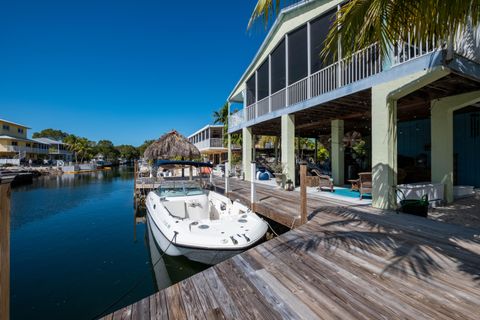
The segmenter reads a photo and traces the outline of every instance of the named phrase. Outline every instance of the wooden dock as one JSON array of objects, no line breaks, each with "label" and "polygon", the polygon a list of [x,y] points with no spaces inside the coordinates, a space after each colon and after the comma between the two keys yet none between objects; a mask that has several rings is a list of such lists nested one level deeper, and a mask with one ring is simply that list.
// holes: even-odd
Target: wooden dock
[{"label": "wooden dock", "polygon": [[[317,206],[311,213],[309,222],[303,225],[146,298],[106,316],[104,319],[355,319],[396,319],[400,318],[417,319],[478,319],[480,302],[480,231],[407,215],[381,212],[367,207],[341,206],[316,200],[315,205],[309,200],[309,207]],[[288,199],[286,207],[291,206]]]}]

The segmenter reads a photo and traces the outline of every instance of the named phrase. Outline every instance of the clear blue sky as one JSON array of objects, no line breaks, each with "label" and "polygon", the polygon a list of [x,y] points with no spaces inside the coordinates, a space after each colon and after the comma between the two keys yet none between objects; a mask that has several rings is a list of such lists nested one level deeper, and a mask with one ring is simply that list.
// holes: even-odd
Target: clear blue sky
[{"label": "clear blue sky", "polygon": [[0,6],[0,117],[30,126],[30,133],[46,128],[56,128],[94,140],[108,139],[117,144],[140,144],[146,139],[157,138],[166,131],[174,128],[187,135],[212,121],[212,113],[221,106],[256,52],[266,33],[261,23],[247,33],[246,26],[256,0],[167,1],[155,0],[66,1],[62,0],[16,0],[3,2]]}]

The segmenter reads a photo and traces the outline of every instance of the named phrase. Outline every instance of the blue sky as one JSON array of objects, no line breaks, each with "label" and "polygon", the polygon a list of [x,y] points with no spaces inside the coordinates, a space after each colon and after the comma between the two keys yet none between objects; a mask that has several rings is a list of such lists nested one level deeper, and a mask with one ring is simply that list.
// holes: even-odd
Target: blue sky
[{"label": "blue sky", "polygon": [[0,117],[30,126],[30,133],[46,128],[56,128],[94,140],[108,139],[117,144],[140,144],[146,139],[157,138],[166,131],[174,128],[187,135],[212,121],[212,113],[221,106],[253,57],[266,34],[261,23],[248,33],[245,28],[256,0],[164,1],[158,0],[104,1],[17,0],[3,1],[0,7]]}]

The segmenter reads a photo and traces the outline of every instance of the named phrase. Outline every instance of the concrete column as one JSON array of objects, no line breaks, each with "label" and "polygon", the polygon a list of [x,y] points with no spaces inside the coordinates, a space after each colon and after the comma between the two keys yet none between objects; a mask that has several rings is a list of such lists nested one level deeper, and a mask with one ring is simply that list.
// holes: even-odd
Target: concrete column
[{"label": "concrete column", "polygon": [[423,70],[401,78],[375,86],[371,89],[372,97],[372,137],[371,141],[372,149],[372,206],[384,209],[394,209],[396,205],[395,189],[397,181],[397,100],[449,74],[449,70],[443,67],[437,67],[432,69]]},{"label": "concrete column", "polygon": [[372,181],[373,185],[372,194],[372,205],[377,208],[388,209],[395,208],[396,204],[395,191],[394,187],[397,183],[397,107],[396,100],[389,98],[390,91],[386,90],[383,86],[372,87]]},{"label": "concrete column", "polygon": [[286,175],[286,179],[291,179],[295,185],[295,115],[281,115],[281,160],[284,167],[284,172]]},{"label": "concrete column", "polygon": [[255,147],[256,136],[254,135],[252,135],[252,161],[255,161],[256,157],[256,145]]},{"label": "concrete column", "polygon": [[251,181],[252,175],[251,171],[252,151],[252,146],[253,138],[252,129],[253,128],[249,127],[247,128],[243,128],[242,131],[242,142],[243,140],[242,147],[242,163],[245,180],[250,181]]},{"label": "concrete column", "polygon": [[343,144],[344,130],[344,120],[332,120],[331,123],[331,165],[333,181],[335,185],[343,186],[344,182],[344,148]]},{"label": "concrete column", "polygon": [[228,134],[227,137],[227,161],[230,163],[232,163],[232,147],[231,134]]},{"label": "concrete column", "polygon": [[475,103],[480,102],[480,91],[476,91],[431,101],[431,178],[433,183],[443,183],[445,186],[444,192],[445,200],[449,203],[453,202],[453,180],[454,162],[453,125],[453,115],[454,111]]}]

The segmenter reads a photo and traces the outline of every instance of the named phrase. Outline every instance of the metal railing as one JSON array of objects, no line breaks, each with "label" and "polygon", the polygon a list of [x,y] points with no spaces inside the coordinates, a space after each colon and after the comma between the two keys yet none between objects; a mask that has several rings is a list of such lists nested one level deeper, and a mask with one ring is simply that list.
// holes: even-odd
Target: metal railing
[{"label": "metal railing", "polygon": [[33,147],[19,146],[2,146],[1,150],[2,149],[8,152],[17,152],[41,154],[48,154],[48,149],[37,148]]},{"label": "metal railing", "polygon": [[269,107],[269,100],[270,102],[269,96],[266,97],[258,101],[257,104],[256,109],[257,107],[257,116],[260,116],[266,114],[270,112]]},{"label": "metal railing", "polygon": [[308,77],[306,77],[288,86],[288,105],[293,105],[300,102],[304,101],[308,99]]},{"label": "metal railing", "polygon": [[224,142],[222,138],[210,138],[205,140],[194,143],[194,144],[198,149],[217,148],[223,148],[224,146]]},{"label": "metal railing", "polygon": [[375,75],[383,71],[385,59],[391,59],[390,64],[394,66],[398,65],[433,52],[445,46],[445,41],[425,40],[427,41],[411,41],[410,36],[407,42],[397,42],[392,51],[391,57],[387,58],[382,57],[379,44],[375,43],[365,48],[354,53],[350,56],[342,59],[278,91],[263,99],[248,106],[242,110],[229,116],[229,123],[230,127],[236,127],[240,126],[242,122],[252,120],[259,116],[264,115],[270,112],[280,110],[296,104],[332,91],[344,86],[348,85]]},{"label": "metal railing", "polygon": [[284,89],[282,89],[276,92],[271,95],[271,103],[272,111],[280,110],[281,109],[286,107],[287,106],[286,101],[286,90]]}]

